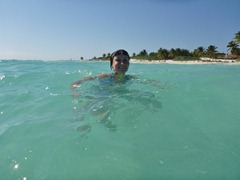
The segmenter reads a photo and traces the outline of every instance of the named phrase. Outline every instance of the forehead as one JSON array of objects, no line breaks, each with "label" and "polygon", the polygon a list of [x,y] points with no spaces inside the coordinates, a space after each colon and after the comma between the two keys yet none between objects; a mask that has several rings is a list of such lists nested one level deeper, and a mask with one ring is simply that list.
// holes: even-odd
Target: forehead
[{"label": "forehead", "polygon": [[121,55],[123,54],[114,56],[113,60],[114,58],[114,60],[117,59],[128,59],[129,61],[129,57],[126,55]]}]

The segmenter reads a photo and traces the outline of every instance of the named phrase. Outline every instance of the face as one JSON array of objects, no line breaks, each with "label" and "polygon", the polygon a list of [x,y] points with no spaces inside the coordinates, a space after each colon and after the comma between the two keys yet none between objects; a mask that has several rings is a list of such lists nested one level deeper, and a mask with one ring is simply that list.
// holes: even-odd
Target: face
[{"label": "face", "polygon": [[114,72],[119,73],[123,73],[123,74],[127,72],[129,65],[129,57],[125,55],[116,55],[118,56],[114,56],[113,60],[112,67],[114,71]]}]

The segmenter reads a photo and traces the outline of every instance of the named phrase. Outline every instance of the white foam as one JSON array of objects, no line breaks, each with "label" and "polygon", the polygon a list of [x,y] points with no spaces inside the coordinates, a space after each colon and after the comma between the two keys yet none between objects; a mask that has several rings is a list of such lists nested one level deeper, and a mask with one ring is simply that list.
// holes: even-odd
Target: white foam
[{"label": "white foam", "polygon": [[5,77],[5,75],[0,74],[0,80],[3,80]]}]

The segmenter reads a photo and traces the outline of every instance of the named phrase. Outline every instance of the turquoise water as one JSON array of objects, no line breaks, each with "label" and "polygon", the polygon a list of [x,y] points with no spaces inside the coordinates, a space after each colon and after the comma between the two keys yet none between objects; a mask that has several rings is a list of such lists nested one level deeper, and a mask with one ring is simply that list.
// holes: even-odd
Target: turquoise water
[{"label": "turquoise water", "polygon": [[0,177],[6,179],[145,179],[240,179],[240,66],[227,64],[213,65],[181,65],[159,64],[131,64],[129,74],[135,75],[136,79],[121,83],[95,80],[86,82],[77,88],[76,92],[72,92],[70,84],[79,78],[111,71],[107,62],[52,61],[7,61],[1,60],[0,66]]}]

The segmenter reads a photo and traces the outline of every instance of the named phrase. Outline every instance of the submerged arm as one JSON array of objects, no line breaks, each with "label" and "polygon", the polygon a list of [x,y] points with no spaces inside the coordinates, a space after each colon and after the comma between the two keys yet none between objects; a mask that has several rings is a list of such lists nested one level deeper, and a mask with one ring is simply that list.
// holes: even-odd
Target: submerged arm
[{"label": "submerged arm", "polygon": [[96,79],[100,79],[103,78],[108,77],[111,75],[109,74],[101,74],[97,76],[93,76],[82,78],[78,80],[71,84],[72,89],[74,89],[80,84],[85,81]]},{"label": "submerged arm", "polygon": [[74,88],[75,88],[80,84],[85,81],[91,80],[96,78],[92,76],[90,77],[88,77],[82,78],[78,80],[71,84],[71,87]]}]

